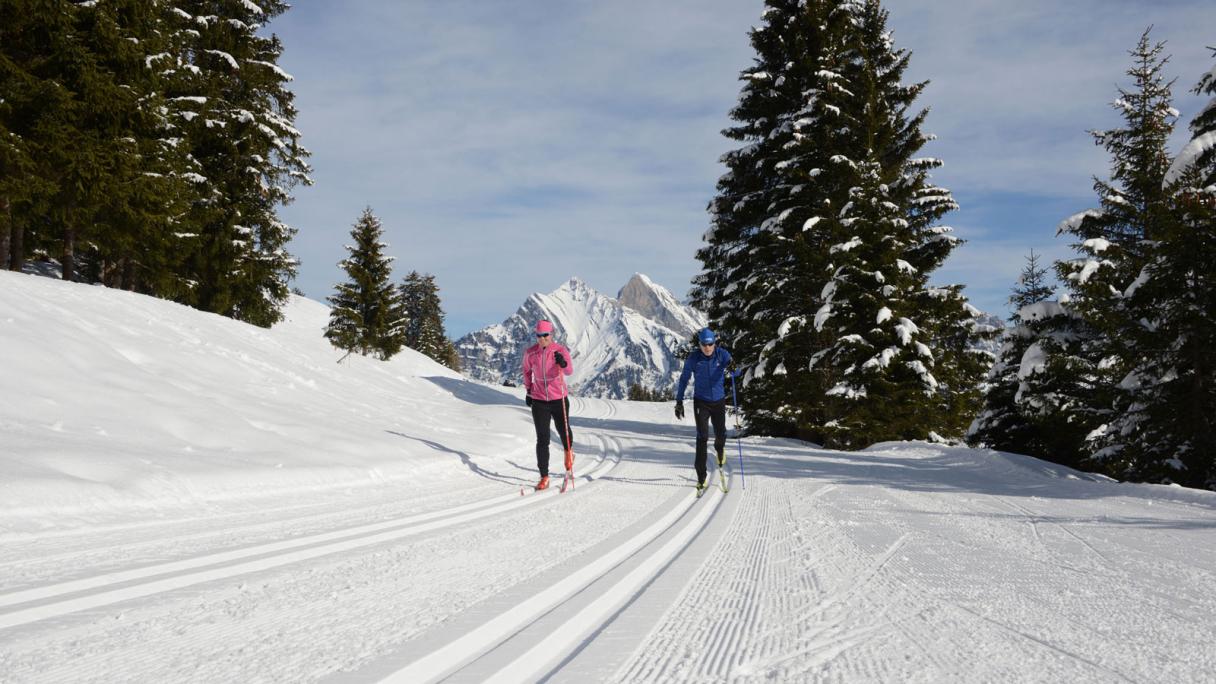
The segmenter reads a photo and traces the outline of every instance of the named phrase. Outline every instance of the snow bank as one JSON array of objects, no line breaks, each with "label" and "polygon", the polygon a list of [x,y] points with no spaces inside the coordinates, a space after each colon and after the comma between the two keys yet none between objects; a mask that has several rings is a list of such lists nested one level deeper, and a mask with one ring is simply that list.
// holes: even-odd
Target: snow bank
[{"label": "snow bank", "polygon": [[338,365],[342,354],[321,337],[329,309],[314,301],[293,297],[280,326],[266,330],[150,297],[23,274],[0,272],[0,358],[6,360],[0,378],[0,520],[31,516],[86,513],[121,508],[192,506],[235,498],[382,483],[429,471],[459,470],[459,462],[429,444],[463,445],[444,424],[469,406],[452,395],[468,384],[452,371],[409,349],[387,363],[353,355]]}]

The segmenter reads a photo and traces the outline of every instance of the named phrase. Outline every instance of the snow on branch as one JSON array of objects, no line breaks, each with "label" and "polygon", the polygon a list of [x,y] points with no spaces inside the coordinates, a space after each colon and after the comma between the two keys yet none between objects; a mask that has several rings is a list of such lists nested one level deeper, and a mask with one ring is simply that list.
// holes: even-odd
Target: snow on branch
[{"label": "snow on branch", "polygon": [[1104,214],[1101,210],[1095,209],[1088,209],[1071,216],[1058,224],[1056,234],[1059,235],[1066,232],[1074,232],[1078,230],[1085,219],[1090,218],[1096,219],[1101,218]]},{"label": "snow on branch", "polygon": [[1187,144],[1175,159],[1164,177],[1163,185],[1168,186],[1178,181],[1201,157],[1216,147],[1216,131],[1210,131],[1194,138]]},{"label": "snow on branch", "polygon": [[914,322],[907,318],[901,318],[899,323],[894,327],[902,345],[907,346],[912,340],[912,336],[917,333],[919,329]]},{"label": "snow on branch", "polygon": [[285,81],[294,81],[294,77],[285,71],[277,65],[273,63],[260,60],[248,60],[248,63],[264,66],[270,69]]},{"label": "snow on branch", "polygon": [[1092,238],[1084,241],[1081,246],[1094,252],[1099,254],[1103,252],[1111,246],[1111,243],[1107,240],[1103,238]]},{"label": "snow on branch", "polygon": [[204,52],[218,56],[228,62],[233,69],[239,69],[238,63],[232,55],[223,51],[210,49],[206,49]]},{"label": "snow on branch", "polygon": [[847,242],[843,243],[839,243],[830,247],[829,254],[835,254],[839,252],[847,252],[863,244],[863,243],[859,236],[854,236]]}]

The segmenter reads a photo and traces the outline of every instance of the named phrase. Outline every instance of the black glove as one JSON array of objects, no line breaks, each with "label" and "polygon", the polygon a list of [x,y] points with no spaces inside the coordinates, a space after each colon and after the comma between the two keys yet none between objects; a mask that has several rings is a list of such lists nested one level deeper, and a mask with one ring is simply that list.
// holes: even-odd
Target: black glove
[{"label": "black glove", "polygon": [[525,398],[525,402],[528,407],[532,407],[533,400],[531,396],[527,395]]},{"label": "black glove", "polygon": [[567,368],[567,362],[564,356],[558,351],[554,351],[554,359],[557,365],[562,368]]},{"label": "black glove", "polygon": [[678,419],[682,420],[685,414],[683,402],[677,400],[675,408],[675,414]]}]

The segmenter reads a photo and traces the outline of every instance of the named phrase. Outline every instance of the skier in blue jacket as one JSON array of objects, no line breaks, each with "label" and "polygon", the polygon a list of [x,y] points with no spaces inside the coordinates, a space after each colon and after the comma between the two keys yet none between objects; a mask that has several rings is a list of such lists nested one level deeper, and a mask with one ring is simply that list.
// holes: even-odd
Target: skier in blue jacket
[{"label": "skier in blue jacket", "polygon": [[726,402],[724,380],[731,372],[732,359],[728,351],[717,346],[717,337],[711,329],[705,327],[696,334],[700,350],[691,353],[685,361],[677,388],[675,412],[677,419],[684,419],[683,401],[690,376],[694,379],[693,405],[697,432],[695,467],[698,480],[698,494],[706,488],[707,469],[708,424],[712,421],[715,437],[714,445],[719,469],[725,465],[726,423],[725,414]]}]

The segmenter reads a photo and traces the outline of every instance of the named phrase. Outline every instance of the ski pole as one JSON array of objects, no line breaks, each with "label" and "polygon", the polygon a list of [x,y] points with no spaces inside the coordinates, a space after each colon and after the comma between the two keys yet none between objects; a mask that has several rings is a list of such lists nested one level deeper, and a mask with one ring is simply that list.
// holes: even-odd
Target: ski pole
[{"label": "ski pole", "polygon": [[566,441],[565,460],[566,472],[562,488],[563,493],[568,485],[572,491],[574,484],[573,462],[574,458],[572,448],[572,437],[569,427],[569,400],[568,395],[563,398],[562,405]]},{"label": "ski pole", "polygon": [[732,395],[732,408],[734,409],[735,417],[736,442],[737,440],[740,475],[742,488],[746,489],[742,456],[739,420],[739,411],[735,386],[735,377],[736,371],[731,371]]}]

